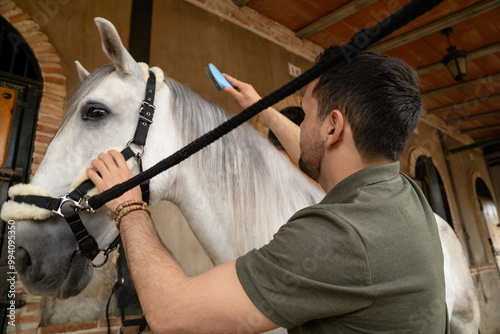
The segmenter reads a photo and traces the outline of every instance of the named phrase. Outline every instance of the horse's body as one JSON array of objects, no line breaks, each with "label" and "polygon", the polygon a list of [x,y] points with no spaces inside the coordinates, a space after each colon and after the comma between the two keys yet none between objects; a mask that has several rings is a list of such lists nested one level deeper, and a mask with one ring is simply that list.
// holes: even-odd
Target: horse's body
[{"label": "horse's body", "polygon": [[[318,202],[324,194],[300,173],[283,154],[279,152],[248,125],[240,127],[179,165],[151,180],[151,199],[153,203],[162,200],[168,200],[178,205],[198,240],[215,265],[224,263],[268,242],[293,213],[301,208]],[[143,73],[123,46],[115,29],[108,21],[96,20],[100,31],[104,49],[113,64],[101,67],[86,77],[71,102],[60,129],[51,143],[32,183],[55,194],[66,194],[78,172],[102,151],[125,145],[133,136],[144,91]],[[63,218],[54,216],[41,223],[27,220],[17,222],[18,272],[26,289],[31,293],[57,296],[63,298],[78,295],[91,280],[93,269],[89,261],[78,252],[75,240]],[[168,78],[156,91],[156,113],[149,133],[142,165],[147,168],[223,122],[230,116],[214,103],[205,101],[187,88]],[[451,314],[453,333],[471,333],[478,330],[478,307],[468,267],[454,233],[443,220],[438,219],[440,234],[444,250],[448,309]],[[102,208],[97,214],[82,214],[82,220],[101,247],[105,247],[118,234],[113,224],[106,217]],[[94,121],[81,119],[90,109],[98,107],[107,110],[108,116]],[[456,314],[458,328],[453,326]],[[133,172],[139,172],[135,166]]]}]

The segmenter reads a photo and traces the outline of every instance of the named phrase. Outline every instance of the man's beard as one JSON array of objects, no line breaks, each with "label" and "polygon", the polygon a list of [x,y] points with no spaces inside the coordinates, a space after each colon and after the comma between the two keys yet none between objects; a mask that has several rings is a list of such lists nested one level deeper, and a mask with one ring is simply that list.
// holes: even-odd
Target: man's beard
[{"label": "man's beard", "polygon": [[324,154],[324,141],[319,140],[319,136],[316,136],[314,142],[310,143],[300,143],[301,155],[299,161],[299,166],[302,171],[308,176],[315,181],[318,181],[321,171],[322,162]]}]

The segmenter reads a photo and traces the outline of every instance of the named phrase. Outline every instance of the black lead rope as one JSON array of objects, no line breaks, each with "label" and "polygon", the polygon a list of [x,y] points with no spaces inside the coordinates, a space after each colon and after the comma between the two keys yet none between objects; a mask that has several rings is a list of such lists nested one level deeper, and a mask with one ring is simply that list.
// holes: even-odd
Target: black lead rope
[{"label": "black lead rope", "polygon": [[[114,294],[118,294],[128,289],[133,289],[135,291],[132,280],[129,273],[123,247],[120,246],[119,250],[117,279],[113,287],[107,302],[106,307],[107,334],[111,334],[111,326],[109,316],[109,309],[112,298]],[[137,334],[143,333],[148,324],[144,315],[140,318],[134,319],[125,319],[126,316],[125,311],[125,301],[117,299],[117,307],[119,310],[122,324],[121,325],[120,333],[122,333],[124,327],[139,326]],[[121,246],[121,238],[117,241]]]},{"label": "black lead rope", "polygon": [[366,28],[358,31],[346,45],[342,46],[339,50],[315,65],[301,75],[270,94],[266,96],[216,128],[205,134],[170,156],[162,160],[147,170],[122,183],[115,186],[97,195],[91,197],[88,201],[89,206],[94,210],[100,208],[107,202],[121,195],[145,181],[178,164],[247,121],[263,110],[273,105],[311,82],[327,69],[334,65],[338,66],[350,62],[350,59],[361,52],[433,8],[444,0],[414,0],[370,29]]}]

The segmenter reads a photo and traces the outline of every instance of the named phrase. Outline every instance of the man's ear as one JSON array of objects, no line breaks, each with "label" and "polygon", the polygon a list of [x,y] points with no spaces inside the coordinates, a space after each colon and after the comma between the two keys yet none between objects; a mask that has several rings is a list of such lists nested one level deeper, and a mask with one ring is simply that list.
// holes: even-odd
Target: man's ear
[{"label": "man's ear", "polygon": [[344,128],[345,116],[340,111],[335,109],[331,112],[329,116],[327,116],[327,121],[326,123],[327,129],[326,145],[328,149],[333,145],[338,142],[340,138]]}]

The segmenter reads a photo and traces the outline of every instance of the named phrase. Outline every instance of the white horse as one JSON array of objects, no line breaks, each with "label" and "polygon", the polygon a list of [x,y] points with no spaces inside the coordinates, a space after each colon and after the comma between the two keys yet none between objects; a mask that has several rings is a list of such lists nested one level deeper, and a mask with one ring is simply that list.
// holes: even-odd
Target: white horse
[{"label": "white horse", "polygon": [[[151,203],[168,200],[178,205],[198,240],[215,265],[230,261],[252,249],[266,244],[292,214],[301,208],[318,202],[325,195],[298,171],[283,154],[278,151],[248,125],[240,127],[175,167],[151,180]],[[46,154],[31,184],[56,195],[67,194],[73,181],[91,160],[101,152],[124,145],[132,138],[138,119],[138,109],[144,97],[145,85],[144,72],[124,47],[116,30],[110,22],[97,17],[96,22],[101,36],[103,48],[111,63],[89,73],[79,66],[79,74],[83,79],[69,106],[60,128],[49,146]],[[29,293],[64,298],[79,295],[89,284],[93,275],[92,263],[78,251],[76,242],[65,221],[60,216],[51,216],[42,222],[26,219],[16,221],[17,270],[25,288]],[[150,129],[143,161],[144,169],[149,167],[228,119],[229,115],[218,106],[201,98],[186,87],[171,79],[165,79],[157,89],[155,98],[156,112]],[[445,257],[446,297],[453,333],[477,333],[479,321],[479,310],[469,269],[457,238],[446,222],[436,216]],[[100,209],[97,214],[81,213],[82,220],[101,248],[107,245],[118,235],[114,224],[107,219],[105,209]],[[138,173],[138,166],[133,166],[133,172]]]}]

